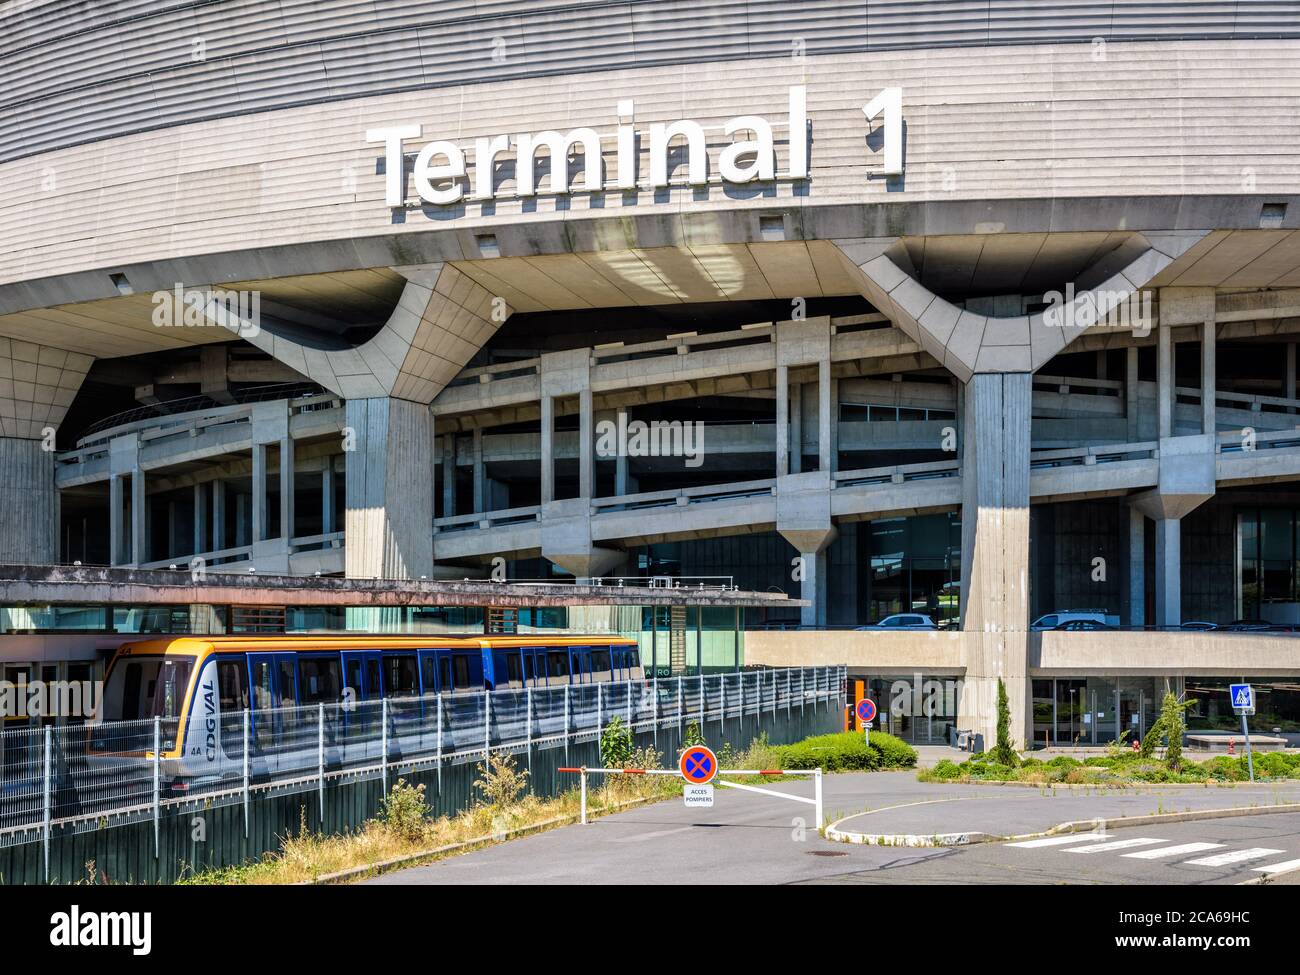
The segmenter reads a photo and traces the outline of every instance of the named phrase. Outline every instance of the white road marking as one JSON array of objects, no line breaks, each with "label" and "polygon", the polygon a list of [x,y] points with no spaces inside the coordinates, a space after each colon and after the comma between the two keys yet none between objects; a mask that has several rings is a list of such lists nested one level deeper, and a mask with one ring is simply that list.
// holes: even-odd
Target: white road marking
[{"label": "white road marking", "polygon": [[1252,868],[1255,871],[1271,875],[1290,872],[1296,870],[1300,870],[1300,859],[1296,859]]},{"label": "white road marking", "polygon": [[1167,840],[1158,838],[1131,838],[1097,845],[1071,849],[1064,852],[1087,854],[1112,851],[1167,842]]},{"label": "white road marking", "polygon": [[1231,851],[1203,858],[1185,861],[1187,865],[1211,866],[1211,867],[1228,865],[1281,853],[1285,851],[1268,848],[1247,848],[1249,849]]},{"label": "white road marking", "polygon": [[1099,833],[1083,833],[1017,842],[1006,844],[1010,847],[1027,848],[1036,848],[1089,842],[1110,839],[1110,835]]},{"label": "white road marking", "polygon": [[1151,850],[1146,850],[1134,853],[1122,854],[1126,857],[1151,860],[1200,852],[1223,847],[1223,843],[1201,842],[1193,842],[1179,845]]}]

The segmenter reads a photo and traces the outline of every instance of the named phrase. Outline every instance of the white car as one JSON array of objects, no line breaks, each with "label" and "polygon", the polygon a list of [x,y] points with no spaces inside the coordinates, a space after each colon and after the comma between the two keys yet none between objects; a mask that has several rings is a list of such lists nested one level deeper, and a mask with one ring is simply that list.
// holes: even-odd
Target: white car
[{"label": "white car", "polygon": [[889,616],[874,624],[856,627],[857,630],[902,629],[923,629],[934,630],[938,628],[932,618],[926,614],[908,613],[902,613]]}]

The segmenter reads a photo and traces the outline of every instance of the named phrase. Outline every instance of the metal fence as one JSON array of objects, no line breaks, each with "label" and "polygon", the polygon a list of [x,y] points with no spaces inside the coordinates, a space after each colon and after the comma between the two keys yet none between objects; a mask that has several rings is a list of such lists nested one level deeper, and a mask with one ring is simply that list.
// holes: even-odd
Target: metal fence
[{"label": "metal fence", "polygon": [[531,759],[535,748],[564,749],[574,742],[593,740],[616,717],[635,732],[652,733],[693,723],[742,721],[748,716],[843,706],[846,676],[844,666],[765,670],[612,683],[575,684],[222,713],[203,737],[200,753],[170,759],[179,732],[194,740],[175,718],[34,728],[0,732],[0,847],[45,838],[47,858],[51,828],[79,831],[153,818],[156,826],[165,807],[186,804],[248,804],[253,793],[273,790],[318,791],[323,812],[326,782],[351,777],[381,778],[386,792],[390,777],[402,771],[479,760],[494,750],[527,751]]}]

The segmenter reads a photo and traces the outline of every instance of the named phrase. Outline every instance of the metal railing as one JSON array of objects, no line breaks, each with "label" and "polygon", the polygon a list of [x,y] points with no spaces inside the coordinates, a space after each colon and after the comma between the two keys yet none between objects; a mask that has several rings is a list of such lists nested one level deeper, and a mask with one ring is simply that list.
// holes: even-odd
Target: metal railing
[{"label": "metal railing", "polygon": [[722,674],[445,694],[264,709],[221,710],[205,734],[198,755],[176,736],[191,734],[176,717],[0,731],[0,846],[43,840],[47,858],[53,827],[84,831],[153,818],[156,844],[162,810],[185,804],[243,804],[247,831],[251,795],[272,791],[316,792],[323,812],[326,783],[343,779],[380,778],[386,792],[393,774],[479,760],[496,750],[527,750],[530,765],[534,747],[563,748],[566,758],[570,743],[593,740],[615,716],[635,731],[653,733],[695,722],[740,720],[747,715],[790,714],[797,709],[841,707],[846,677],[844,666],[746,671]]}]

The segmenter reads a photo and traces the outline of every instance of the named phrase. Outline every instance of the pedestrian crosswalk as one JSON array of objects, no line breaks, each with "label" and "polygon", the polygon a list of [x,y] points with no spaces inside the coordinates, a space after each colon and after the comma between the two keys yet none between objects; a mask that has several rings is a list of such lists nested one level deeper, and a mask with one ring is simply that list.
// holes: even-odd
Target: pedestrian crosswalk
[{"label": "pedestrian crosswalk", "polygon": [[[1054,852],[1090,855],[1113,853],[1134,860],[1177,862],[1181,865],[1196,867],[1230,867],[1284,854],[1282,849],[1263,847],[1228,849],[1226,843],[1205,841],[1177,842],[1165,838],[1147,837],[1118,837],[1100,831],[1039,838],[1008,843],[1008,847],[1030,850],[1050,849]],[[1252,870],[1268,876],[1300,870],[1300,858],[1262,865],[1252,866]]]}]

